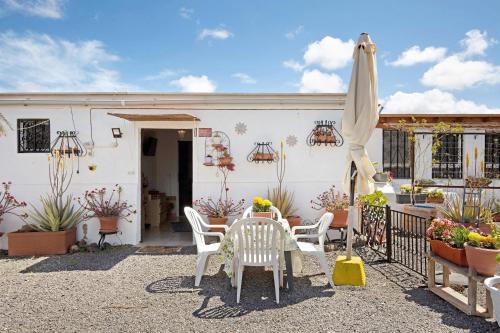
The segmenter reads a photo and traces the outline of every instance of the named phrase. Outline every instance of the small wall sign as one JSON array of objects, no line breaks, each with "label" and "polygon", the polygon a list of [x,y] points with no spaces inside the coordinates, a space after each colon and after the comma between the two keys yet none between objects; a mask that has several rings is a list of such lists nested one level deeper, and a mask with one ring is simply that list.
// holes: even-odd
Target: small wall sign
[{"label": "small wall sign", "polygon": [[211,137],[212,135],[212,128],[198,128],[198,133],[194,136],[203,137]]}]

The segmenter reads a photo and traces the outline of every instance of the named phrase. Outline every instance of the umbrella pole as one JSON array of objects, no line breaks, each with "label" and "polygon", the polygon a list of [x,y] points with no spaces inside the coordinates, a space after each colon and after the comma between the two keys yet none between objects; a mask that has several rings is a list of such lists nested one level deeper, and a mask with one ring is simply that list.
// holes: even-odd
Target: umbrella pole
[{"label": "umbrella pole", "polygon": [[355,188],[357,171],[356,166],[354,161],[351,162],[350,179],[350,194],[349,201],[348,222],[347,239],[346,250],[347,260],[351,260],[352,254],[352,245],[354,216],[353,217],[354,211],[354,206]]}]

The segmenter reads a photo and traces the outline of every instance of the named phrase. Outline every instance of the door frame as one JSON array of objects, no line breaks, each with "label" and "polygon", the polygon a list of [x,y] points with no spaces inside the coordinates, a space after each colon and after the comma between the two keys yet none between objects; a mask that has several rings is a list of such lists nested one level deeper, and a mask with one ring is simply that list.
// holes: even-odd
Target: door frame
[{"label": "door frame", "polygon": [[[136,211],[136,232],[135,243],[140,244],[142,234],[141,226],[142,200],[142,170],[141,166],[142,156],[142,129],[171,129],[175,130],[182,129],[188,129],[192,130],[192,148],[193,185],[197,178],[197,168],[195,167],[198,163],[197,141],[197,137],[194,135],[199,123],[195,121],[135,121],[134,124],[135,129],[134,132],[136,137],[135,140],[136,168],[137,172],[136,176],[137,184],[137,195],[136,200],[137,204]],[[193,197],[194,195],[194,185],[193,187]]]}]

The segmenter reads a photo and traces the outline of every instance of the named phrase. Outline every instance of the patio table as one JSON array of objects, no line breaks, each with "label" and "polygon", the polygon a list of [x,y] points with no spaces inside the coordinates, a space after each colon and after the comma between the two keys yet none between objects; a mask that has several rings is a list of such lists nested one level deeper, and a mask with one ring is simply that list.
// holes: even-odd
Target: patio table
[{"label": "patio table", "polygon": [[[284,257],[286,272],[287,289],[292,290],[293,288],[293,272],[298,273],[302,272],[302,256],[297,244],[297,240],[292,237],[291,230],[288,221],[284,219],[279,220],[285,230],[284,235]],[[237,245],[235,242],[230,228],[222,240],[219,252],[224,257],[224,270],[231,279],[231,284],[234,288],[236,286],[235,275],[233,269],[233,267],[237,258]]]}]

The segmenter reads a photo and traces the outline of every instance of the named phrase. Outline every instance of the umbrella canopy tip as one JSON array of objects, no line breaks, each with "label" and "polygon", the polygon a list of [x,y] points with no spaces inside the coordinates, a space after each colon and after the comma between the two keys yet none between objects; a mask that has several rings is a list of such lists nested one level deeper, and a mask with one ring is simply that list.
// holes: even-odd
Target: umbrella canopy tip
[{"label": "umbrella canopy tip", "polygon": [[366,278],[363,263],[360,257],[352,257],[349,261],[346,256],[337,256],[333,276],[334,285],[366,286]]}]

